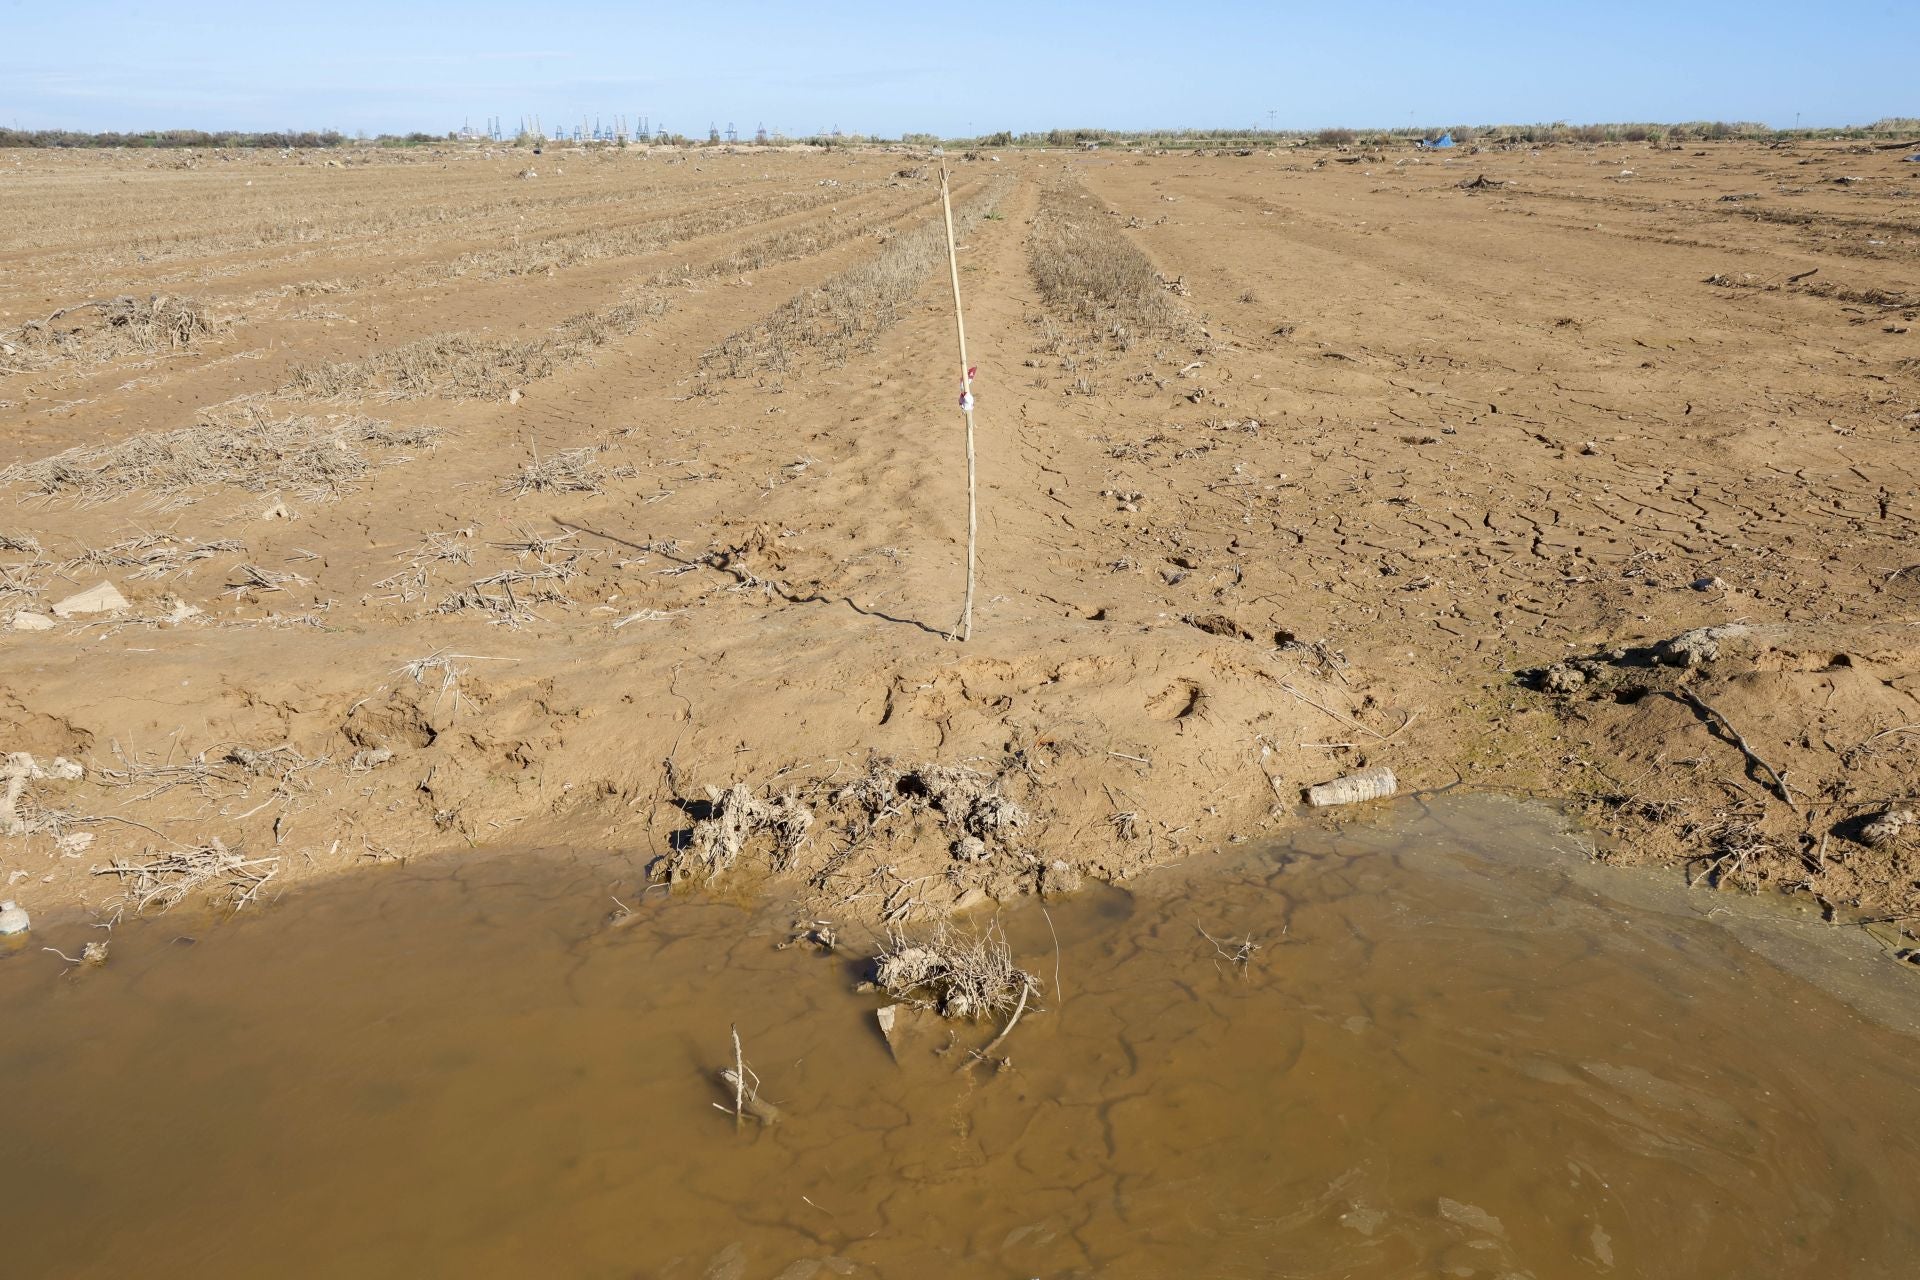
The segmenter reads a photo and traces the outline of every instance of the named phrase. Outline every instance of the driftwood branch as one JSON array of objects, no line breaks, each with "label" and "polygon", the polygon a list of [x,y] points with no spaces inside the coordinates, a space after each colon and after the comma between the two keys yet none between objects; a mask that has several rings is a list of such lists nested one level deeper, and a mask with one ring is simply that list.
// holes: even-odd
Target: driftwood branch
[{"label": "driftwood branch", "polygon": [[[1366,734],[1382,743],[1390,741],[1410,726],[1419,715],[1418,710],[1404,713],[1401,724],[1390,732],[1384,734],[1361,722],[1354,717],[1314,699],[1283,680],[1280,684],[1281,689],[1297,700],[1316,709],[1350,727]],[[1352,745],[1348,744],[1302,744],[1307,745]]]},{"label": "driftwood branch", "polygon": [[960,1070],[964,1071],[976,1061],[986,1060],[1006,1040],[1021,1018],[1027,1005],[1028,999],[1033,989],[1031,981],[1023,982],[1018,1003],[1007,1024],[998,1035],[981,1050],[973,1051],[968,1058],[961,1063]]},{"label": "driftwood branch", "polygon": [[1767,775],[1780,799],[1797,814],[1799,810],[1789,791],[1784,773],[1760,756],[1723,713],[1687,688],[1683,687],[1678,690],[1678,696],[1713,723],[1717,723],[1734,741],[1747,759]]}]

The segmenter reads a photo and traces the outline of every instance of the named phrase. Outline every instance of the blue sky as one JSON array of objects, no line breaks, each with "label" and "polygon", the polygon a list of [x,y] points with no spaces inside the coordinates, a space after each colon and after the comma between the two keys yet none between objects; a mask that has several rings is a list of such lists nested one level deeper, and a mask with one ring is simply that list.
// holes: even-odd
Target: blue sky
[{"label": "blue sky", "polygon": [[28,128],[337,128],[347,132],[445,131],[469,120],[539,114],[547,125],[624,112],[690,134],[733,121],[745,134],[761,123],[798,135],[836,124],[846,131],[963,133],[1073,126],[1245,126],[1271,118],[1283,127],[1504,122],[1717,119],[1836,125],[1920,112],[1920,2],[1879,0],[1828,8],[1769,0],[1645,3],[1233,3],[1054,5],[983,0],[964,7],[876,3],[631,5],[585,0],[540,4],[336,1],[309,5],[211,0],[0,0],[0,123]]}]

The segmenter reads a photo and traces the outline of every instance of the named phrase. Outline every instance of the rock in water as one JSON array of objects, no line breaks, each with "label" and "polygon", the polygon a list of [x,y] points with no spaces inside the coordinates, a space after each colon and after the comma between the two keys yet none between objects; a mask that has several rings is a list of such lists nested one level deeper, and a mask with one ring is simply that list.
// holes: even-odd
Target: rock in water
[{"label": "rock in water", "polygon": [[876,1009],[876,1020],[896,1062],[904,1064],[909,1052],[930,1053],[940,1041],[939,1018],[929,1010],[906,1001]]},{"label": "rock in water", "polygon": [[726,1092],[729,1104],[736,1095],[736,1090],[741,1089],[741,1112],[766,1126],[778,1124],[784,1118],[781,1110],[774,1104],[760,1098],[749,1088],[744,1088],[740,1083],[739,1077],[732,1067],[719,1071],[719,1079]]},{"label": "rock in water", "polygon": [[1053,899],[1068,896],[1080,891],[1085,880],[1079,868],[1063,860],[1056,860],[1047,864],[1042,870],[1039,880],[1039,892],[1044,899]]},{"label": "rock in water", "polygon": [[702,1280],[742,1280],[747,1270],[747,1261],[744,1247],[736,1241],[717,1253],[702,1276]]}]

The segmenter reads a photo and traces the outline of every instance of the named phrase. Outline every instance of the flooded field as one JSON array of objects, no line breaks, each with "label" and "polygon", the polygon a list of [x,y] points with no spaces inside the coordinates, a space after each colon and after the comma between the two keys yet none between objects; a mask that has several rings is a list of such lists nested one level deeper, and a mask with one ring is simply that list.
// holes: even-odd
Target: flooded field
[{"label": "flooded field", "polygon": [[[94,930],[46,923],[0,964],[0,1090],[7,1112],[0,1213],[11,1275],[757,1277],[1378,1276],[1899,1277],[1920,1268],[1920,1135],[1913,1129],[1918,985],[1891,964],[1806,939],[1856,936],[1782,917],[1732,923],[1718,895],[1680,895],[1636,874],[1584,866],[1549,818],[1502,803],[1468,799],[1397,806],[1370,820],[1268,849],[1250,845],[1002,919],[1019,958],[1048,988],[1002,1047],[1012,1066],[1000,1072],[923,1044],[895,1061],[857,984],[871,939],[844,929],[839,954],[788,946],[792,912],[633,892],[628,864],[598,856],[447,859],[336,879],[224,924],[177,915],[118,928],[106,966],[66,974],[42,944],[76,954]],[[732,1059],[732,1024],[783,1121],[737,1131],[713,1072]],[[627,928],[603,927],[615,891],[641,913]]]}]

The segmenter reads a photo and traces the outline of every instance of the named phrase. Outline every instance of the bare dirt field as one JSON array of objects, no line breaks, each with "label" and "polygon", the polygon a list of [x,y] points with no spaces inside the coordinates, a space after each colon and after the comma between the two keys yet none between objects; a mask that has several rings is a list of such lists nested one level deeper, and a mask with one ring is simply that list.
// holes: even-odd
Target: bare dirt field
[{"label": "bare dirt field", "polygon": [[[1406,791],[1461,786],[1562,799],[1606,833],[1609,857],[1680,862],[1704,885],[1794,888],[1910,947],[1920,861],[1902,817],[1920,747],[1920,458],[1920,170],[1899,151],[1816,144],[1572,147],[1429,156],[1303,150],[1205,155],[1008,153],[953,164],[980,432],[981,587],[971,642],[952,641],[964,574],[964,460],[936,168],[901,152],[0,153],[0,752],[10,752],[0,877],[30,909],[153,907],[202,888],[243,895],[361,864],[491,845],[597,844],[632,850],[636,879],[789,876],[825,907],[897,924],[1140,868],[1305,821],[1301,789],[1368,765],[1391,765]],[[104,610],[59,606],[105,582]]]}]

